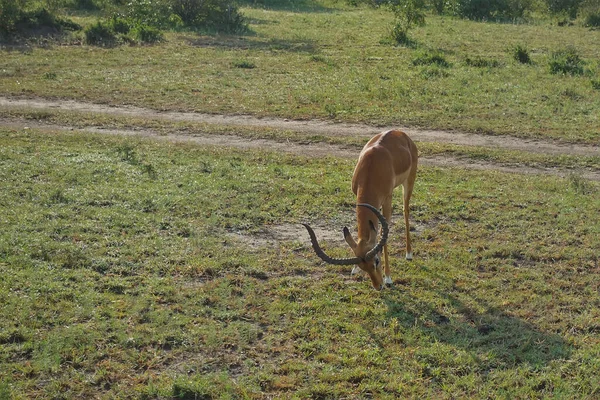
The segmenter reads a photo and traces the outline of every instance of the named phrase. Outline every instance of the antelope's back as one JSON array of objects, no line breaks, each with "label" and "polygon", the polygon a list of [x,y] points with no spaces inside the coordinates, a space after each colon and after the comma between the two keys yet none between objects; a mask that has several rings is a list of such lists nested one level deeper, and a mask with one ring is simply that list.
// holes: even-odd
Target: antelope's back
[{"label": "antelope's back", "polygon": [[366,144],[361,152],[354,172],[352,188],[356,195],[359,186],[364,185],[376,185],[380,187],[388,186],[390,194],[392,189],[406,180],[412,170],[416,168],[417,160],[417,150],[416,146],[409,136],[403,132],[398,130],[390,130],[376,135]]}]

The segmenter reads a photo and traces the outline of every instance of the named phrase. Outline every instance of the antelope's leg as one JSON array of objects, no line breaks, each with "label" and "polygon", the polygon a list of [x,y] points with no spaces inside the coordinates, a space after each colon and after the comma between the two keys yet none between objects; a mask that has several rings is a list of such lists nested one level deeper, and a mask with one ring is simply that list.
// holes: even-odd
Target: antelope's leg
[{"label": "antelope's leg", "polygon": [[403,211],[405,223],[406,245],[406,260],[412,260],[413,256],[412,253],[412,249],[410,237],[410,225],[409,221],[410,209],[410,201],[416,176],[416,165],[415,165],[409,176],[407,180],[403,185]]},{"label": "antelope's leg", "polygon": [[[387,285],[391,285],[392,283],[388,252],[388,244],[386,243],[383,248],[384,258],[384,283]],[[392,197],[391,195],[386,198],[383,204],[383,214],[386,220],[390,224],[392,213]]]}]

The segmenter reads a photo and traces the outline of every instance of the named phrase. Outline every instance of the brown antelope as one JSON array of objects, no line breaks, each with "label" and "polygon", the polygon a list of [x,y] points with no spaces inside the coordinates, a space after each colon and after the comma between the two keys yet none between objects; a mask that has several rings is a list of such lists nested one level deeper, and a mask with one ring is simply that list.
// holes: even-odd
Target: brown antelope
[{"label": "brown antelope", "polygon": [[[347,227],[343,229],[344,238],[355,254],[354,258],[335,259],[326,255],[320,247],[314,232],[308,224],[303,224],[309,233],[314,251],[325,262],[336,265],[356,265],[368,274],[375,289],[381,290],[384,284],[392,285],[387,247],[388,223],[392,214],[392,198],[393,188],[403,185],[403,196],[406,242],[406,259],[412,259],[409,220],[409,203],[417,173],[418,151],[416,145],[405,133],[397,130],[391,130],[376,135],[362,148],[352,179],[352,190],[357,197],[357,205],[356,209],[358,228],[358,241],[354,240]],[[380,265],[380,253],[383,248],[385,267],[383,277]],[[378,221],[382,226],[381,240],[377,243],[377,233]],[[382,208],[383,215],[378,211]],[[357,271],[355,266],[353,273]]]}]

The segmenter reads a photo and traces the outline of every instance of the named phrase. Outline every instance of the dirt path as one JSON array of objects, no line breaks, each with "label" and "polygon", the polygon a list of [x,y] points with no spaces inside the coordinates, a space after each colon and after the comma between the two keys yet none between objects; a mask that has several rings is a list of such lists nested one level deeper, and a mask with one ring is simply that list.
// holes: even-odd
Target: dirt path
[{"label": "dirt path", "polygon": [[[218,115],[178,112],[165,112],[129,106],[117,107],[64,100],[26,99],[16,99],[0,97],[0,107],[9,108],[44,110],[62,110],[157,119],[197,122],[235,126],[262,126],[323,135],[347,135],[368,137],[388,128],[354,124],[341,124],[322,121],[295,121],[272,118],[258,118],[250,116]],[[96,128],[77,129],[97,133],[150,137],[177,142],[193,142],[199,144],[245,148],[268,149],[302,155],[319,156],[333,156],[349,158],[356,158],[357,150],[333,145],[284,143],[261,139],[249,139],[228,135],[193,135],[171,134],[167,136],[148,130],[119,130]],[[438,142],[526,151],[531,153],[600,156],[599,147],[514,138],[505,136],[490,136],[464,133],[429,130],[418,130],[399,127],[411,135],[416,142]],[[484,170],[494,170],[511,173],[542,174],[565,176],[573,171],[564,171],[554,168],[510,167],[487,162],[477,162],[444,156],[437,157],[421,157],[421,163],[427,165]],[[41,124],[28,121],[0,120],[0,125],[18,127],[35,127],[43,129],[73,129],[72,127]],[[600,182],[600,172],[583,170],[578,172],[582,177]]]}]

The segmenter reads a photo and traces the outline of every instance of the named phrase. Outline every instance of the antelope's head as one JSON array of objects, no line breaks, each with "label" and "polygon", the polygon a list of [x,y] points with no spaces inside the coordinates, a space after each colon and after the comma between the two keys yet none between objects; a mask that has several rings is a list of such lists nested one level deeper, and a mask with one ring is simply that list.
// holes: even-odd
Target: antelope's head
[{"label": "antelope's head", "polygon": [[377,233],[376,228],[371,220],[369,223],[371,228],[369,238],[363,238],[359,237],[358,242],[353,239],[347,227],[344,228],[344,238],[354,252],[355,257],[341,259],[329,257],[320,247],[313,229],[307,224],[303,224],[309,233],[314,251],[322,260],[330,264],[337,265],[357,265],[369,275],[373,286],[377,290],[383,289],[383,276],[381,268],[381,251],[386,243],[389,231],[387,222],[381,213],[374,207],[369,204],[361,203],[356,206],[366,207],[371,210],[377,217],[381,223],[383,232],[380,241],[375,244]]}]

